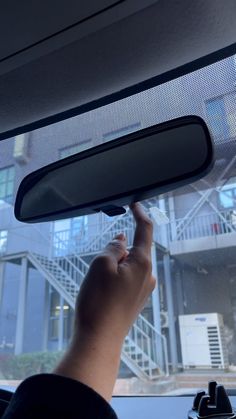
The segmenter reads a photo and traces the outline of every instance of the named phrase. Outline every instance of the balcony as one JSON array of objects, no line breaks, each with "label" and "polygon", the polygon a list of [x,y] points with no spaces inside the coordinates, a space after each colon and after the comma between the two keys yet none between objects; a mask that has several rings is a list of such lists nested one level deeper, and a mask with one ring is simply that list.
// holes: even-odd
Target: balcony
[{"label": "balcony", "polygon": [[[197,216],[193,218],[186,218],[178,219],[166,226],[161,226],[162,233],[164,228],[167,234],[168,238],[170,253],[175,255],[201,251],[232,247],[236,247],[236,210],[225,210]],[[54,233],[52,240],[53,255],[58,257],[75,253],[82,255],[90,254],[90,255],[98,253],[117,233],[123,231],[127,237],[128,245],[132,245],[134,227],[133,220],[129,217],[124,216],[112,222],[90,225],[88,231],[75,234],[69,229]],[[157,232],[157,240],[161,242],[161,231]]]},{"label": "balcony", "polygon": [[174,222],[169,224],[168,228],[170,252],[174,255],[207,250],[232,247],[236,247],[236,210],[223,210],[225,211],[214,212],[203,215],[196,216],[192,219],[188,218],[179,219]]}]

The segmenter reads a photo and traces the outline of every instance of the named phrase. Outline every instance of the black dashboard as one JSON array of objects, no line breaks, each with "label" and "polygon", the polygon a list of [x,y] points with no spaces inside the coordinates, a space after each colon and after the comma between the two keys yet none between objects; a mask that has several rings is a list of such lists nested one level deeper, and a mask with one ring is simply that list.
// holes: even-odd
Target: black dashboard
[{"label": "black dashboard", "polygon": [[[149,396],[151,397],[143,396],[132,396],[130,397],[113,397],[111,404],[116,412],[119,419],[188,419],[188,413],[192,406],[194,397],[192,396]],[[236,406],[236,396],[232,396],[230,399],[232,406]]]}]

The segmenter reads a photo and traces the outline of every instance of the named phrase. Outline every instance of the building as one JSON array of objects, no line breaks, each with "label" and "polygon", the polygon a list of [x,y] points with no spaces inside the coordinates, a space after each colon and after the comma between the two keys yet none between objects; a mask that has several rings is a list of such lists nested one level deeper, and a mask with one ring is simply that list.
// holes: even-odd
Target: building
[{"label": "building", "polygon": [[[115,103],[60,123],[1,142],[0,167],[0,299],[1,303],[0,320],[0,351],[4,353],[18,353],[45,350],[62,350],[67,344],[71,334],[75,296],[91,260],[118,231],[125,231],[131,244],[134,226],[130,215],[111,219],[102,214],[34,225],[21,224],[14,219],[12,204],[19,184],[25,175],[42,166],[93,146],[156,123],[188,114],[195,114],[203,117],[208,123],[215,141],[216,163],[211,173],[201,181],[152,200],[151,205],[156,205],[167,213],[170,223],[155,229],[155,245],[153,249],[153,263],[158,275],[159,285],[125,341],[122,359],[134,374],[154,378],[159,372],[159,367],[166,371],[165,348],[166,342],[169,364],[174,372],[182,363],[179,333],[178,316],[184,314],[215,312],[223,314],[230,363],[236,365],[236,264],[235,260],[236,240],[236,182],[235,163],[236,111],[236,73],[235,58],[231,57],[193,73]],[[149,352],[144,348],[150,343]],[[163,347],[160,354],[157,347]]]}]

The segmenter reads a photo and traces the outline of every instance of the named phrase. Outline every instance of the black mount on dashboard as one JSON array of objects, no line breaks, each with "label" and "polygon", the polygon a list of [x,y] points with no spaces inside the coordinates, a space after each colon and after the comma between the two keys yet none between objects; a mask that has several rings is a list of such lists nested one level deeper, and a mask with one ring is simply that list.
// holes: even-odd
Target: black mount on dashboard
[{"label": "black mount on dashboard", "polygon": [[232,407],[230,401],[223,385],[218,385],[216,381],[212,381],[208,383],[208,394],[204,391],[198,392],[194,399],[192,410],[189,411],[188,415],[188,419],[236,419],[236,412]]}]

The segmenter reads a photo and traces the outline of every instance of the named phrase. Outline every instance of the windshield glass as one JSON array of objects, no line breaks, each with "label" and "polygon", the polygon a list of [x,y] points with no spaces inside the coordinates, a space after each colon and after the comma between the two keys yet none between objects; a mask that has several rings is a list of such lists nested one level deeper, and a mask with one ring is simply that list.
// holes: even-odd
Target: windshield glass
[{"label": "windshield glass", "polygon": [[[209,380],[215,379],[229,389],[236,388],[236,171],[236,61],[234,56],[215,64],[149,90],[71,119],[22,135],[0,142],[0,386],[16,387],[20,381],[33,374],[51,371],[67,346],[72,332],[75,301],[69,286],[57,286],[63,276],[79,288],[87,271],[90,262],[117,233],[125,232],[130,246],[133,238],[134,226],[131,214],[110,218],[101,213],[94,215],[31,225],[17,222],[12,211],[18,185],[25,175],[49,163],[142,128],[184,115],[195,114],[203,117],[209,127],[215,143],[215,164],[210,174],[200,181],[144,202],[144,206],[154,221],[154,242],[152,248],[153,273],[158,279],[158,285],[149,299],[143,311],[134,324],[124,342],[119,374],[113,394],[159,394],[163,395],[193,393],[198,388],[204,388]],[[158,207],[162,214],[157,217],[154,207]]]}]

